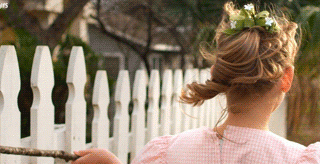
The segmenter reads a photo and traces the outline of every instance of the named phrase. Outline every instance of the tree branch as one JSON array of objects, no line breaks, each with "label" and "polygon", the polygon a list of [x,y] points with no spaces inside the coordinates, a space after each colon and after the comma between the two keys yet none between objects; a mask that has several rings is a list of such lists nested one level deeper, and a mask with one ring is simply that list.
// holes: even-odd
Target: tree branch
[{"label": "tree branch", "polygon": [[157,22],[162,26],[167,27],[171,35],[173,35],[175,40],[181,48],[180,54],[181,53],[186,54],[189,50],[190,45],[187,41],[176,29],[177,29],[176,25],[172,22],[168,22],[168,20],[162,20],[160,16],[154,12],[153,13],[153,19]]},{"label": "tree branch", "polygon": [[23,28],[27,30],[31,34],[36,36],[43,44],[47,44],[50,48],[54,48],[60,41],[63,34],[67,29],[72,22],[81,12],[89,0],[69,0],[63,12],[59,14],[51,26],[47,29],[43,29],[40,24],[37,18],[29,13],[27,11],[23,10],[24,6],[24,0],[10,0],[10,4],[8,8],[5,12],[5,16],[7,19],[9,25],[14,28]]},{"label": "tree branch", "polygon": [[63,13],[59,14],[57,18],[55,19],[54,23],[50,26],[46,32],[50,35],[46,41],[46,42],[49,46],[50,47],[54,47],[61,39],[61,37],[63,34],[67,29],[75,18],[80,14],[83,9],[83,7],[90,1],[88,0],[69,0],[67,4],[65,9],[64,9]]},{"label": "tree branch", "polygon": [[[42,29],[39,22],[36,17],[33,16],[29,14],[24,10],[22,10],[24,4],[22,0],[10,0],[8,8],[6,9],[4,13],[5,14],[4,16],[9,26],[15,28],[13,29],[18,29],[23,28],[27,30],[30,34],[34,35],[39,36],[39,34],[42,34],[46,31]],[[39,37],[37,38],[41,40],[41,38]]]}]

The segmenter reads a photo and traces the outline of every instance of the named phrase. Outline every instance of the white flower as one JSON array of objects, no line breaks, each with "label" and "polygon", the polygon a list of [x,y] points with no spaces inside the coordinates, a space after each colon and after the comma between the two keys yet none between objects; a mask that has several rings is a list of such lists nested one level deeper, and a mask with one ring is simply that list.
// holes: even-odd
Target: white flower
[{"label": "white flower", "polygon": [[269,26],[273,25],[271,24],[275,22],[274,21],[272,18],[268,17],[265,18],[266,23],[265,24]]},{"label": "white flower", "polygon": [[253,4],[246,4],[248,5],[244,5],[244,9],[248,10],[249,11],[254,8]]},{"label": "white flower", "polygon": [[236,27],[237,22],[235,21],[231,21],[230,26],[231,24],[231,29],[237,28]]}]

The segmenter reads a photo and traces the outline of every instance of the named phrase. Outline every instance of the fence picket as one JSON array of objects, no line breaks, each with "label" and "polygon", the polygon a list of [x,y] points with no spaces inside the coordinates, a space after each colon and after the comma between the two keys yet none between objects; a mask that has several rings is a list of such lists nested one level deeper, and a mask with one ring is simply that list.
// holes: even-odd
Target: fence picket
[{"label": "fence picket", "polygon": [[170,134],[175,134],[180,133],[182,129],[181,126],[181,115],[182,113],[181,108],[182,104],[179,102],[179,98],[181,94],[182,85],[183,83],[182,70],[180,69],[176,69],[174,72],[173,92],[172,112],[172,133]]},{"label": "fence picket", "polygon": [[120,70],[116,84],[115,97],[116,109],[116,113],[114,119],[114,140],[113,151],[118,158],[124,163],[128,162],[127,161],[128,154],[129,128],[129,118],[128,107],[130,100],[130,91],[129,74],[127,70]]},{"label": "fence picket", "polygon": [[135,79],[134,83],[132,100],[134,105],[132,115],[131,133],[132,135],[132,142],[131,149],[131,159],[133,159],[136,155],[143,147],[145,143],[145,106],[146,96],[147,78],[144,70],[140,70],[136,71]]},{"label": "fence picket", "polygon": [[151,73],[148,90],[148,101],[147,120],[147,132],[146,141],[144,142],[148,142],[152,139],[158,136],[159,132],[159,125],[158,127],[159,121],[159,102],[160,90],[160,86],[159,71],[157,70],[152,70]]},{"label": "fence picket", "polygon": [[[191,110],[192,112],[192,106],[189,104],[183,104],[183,108],[184,114],[182,114],[182,119],[181,124],[182,122],[183,131],[187,130],[191,128],[191,117],[189,116],[192,116]],[[193,74],[193,70],[192,69],[188,69],[185,71],[184,82],[184,88],[186,88],[186,85],[192,82],[193,78],[192,79]]]},{"label": "fence picket", "polygon": [[[51,95],[54,84],[54,78],[52,62],[50,52],[48,46],[37,46],[35,53],[32,67],[31,78],[31,86],[33,93],[33,103],[31,107],[31,147],[41,149],[51,149],[53,146],[53,142],[54,118],[54,107],[51,99]],[[54,158],[43,158],[45,157],[38,158],[32,157],[31,159],[32,163],[36,163],[40,164],[45,163],[54,163]]]},{"label": "fence picket", "polygon": [[[54,140],[53,138],[54,145],[53,149],[56,150],[63,150],[65,149],[66,141],[66,128],[65,124],[58,124],[54,126],[54,134],[53,136]],[[57,158],[55,158],[55,162],[53,163],[58,164],[65,164],[65,160]]]},{"label": "fence picket", "polygon": [[[14,46],[1,46],[0,49],[0,110],[0,145],[5,146],[15,146],[19,147],[21,143],[20,138],[20,113],[17,102],[20,89],[20,78],[18,62]],[[0,154],[0,163],[4,164],[5,163],[16,164],[21,163],[21,157],[14,155],[10,155]]]},{"label": "fence picket", "polygon": [[65,150],[71,153],[75,150],[80,150],[85,149],[86,129],[86,102],[84,96],[84,89],[86,81],[86,72],[85,61],[82,47],[74,46],[71,51],[68,67],[67,74],[67,79],[66,79],[69,91],[69,95],[66,104],[66,144]]},{"label": "fence picket", "polygon": [[[210,110],[208,111],[207,126],[210,127],[214,127],[214,126],[217,121],[217,109],[215,105],[217,97],[217,96],[213,98],[208,101],[208,107]],[[207,71],[207,78],[210,79],[211,79],[210,68],[208,68]]]},{"label": "fence picket", "polygon": [[[208,100],[205,100],[203,104],[199,108],[199,113],[200,117],[199,122],[199,126],[206,126],[206,121],[208,117],[208,111],[212,109],[208,108]],[[207,76],[207,70],[205,69],[201,69],[200,72],[200,82],[201,84],[205,84],[206,80],[208,79]]]},{"label": "fence picket", "polygon": [[108,149],[109,147],[109,121],[107,113],[108,107],[110,101],[109,90],[109,86],[107,78],[107,74],[106,71],[98,70],[95,77],[95,81],[94,84],[92,102],[94,111],[94,115],[92,123],[92,146],[96,148],[101,148]]},{"label": "fence picket", "polygon": [[171,120],[170,121],[171,113],[171,108],[172,90],[172,70],[166,69],[164,72],[161,95],[161,113],[160,124],[161,122],[160,131],[160,135],[168,135],[170,134],[170,130]]},{"label": "fence picket", "polygon": [[[200,112],[201,112],[199,107],[197,106],[193,107],[192,108],[192,116],[195,118],[192,118],[192,129],[197,128],[200,126],[199,121],[200,123],[201,117]],[[195,82],[199,83],[199,69],[194,68],[193,71],[193,82]]]}]

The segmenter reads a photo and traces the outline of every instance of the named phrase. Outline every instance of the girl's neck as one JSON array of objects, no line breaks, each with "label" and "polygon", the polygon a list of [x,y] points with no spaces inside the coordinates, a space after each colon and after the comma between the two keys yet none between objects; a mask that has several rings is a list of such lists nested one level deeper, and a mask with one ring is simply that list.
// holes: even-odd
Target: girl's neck
[{"label": "girl's neck", "polygon": [[[255,115],[241,114],[237,114],[229,113],[227,118],[226,121],[215,129],[213,130],[218,132],[218,134],[223,135],[224,133],[224,131],[227,127],[229,125],[240,127],[244,127],[256,129],[265,130],[269,130],[268,123],[269,123],[270,115],[261,115],[259,116]],[[218,136],[220,139],[222,138]]]},{"label": "girl's neck", "polygon": [[[263,99],[252,101],[246,101],[240,105],[234,106],[231,110],[231,105],[229,104],[237,104],[235,103],[229,102],[228,105],[229,110],[228,116],[225,122],[216,129],[221,136],[228,125],[258,129],[263,130],[269,130],[269,129],[268,125],[271,114],[279,105],[283,99],[284,98],[284,94],[276,97],[270,96],[272,97],[264,97]],[[230,111],[240,111],[242,112],[233,113]]]},{"label": "girl's neck", "polygon": [[270,117],[270,115],[264,114],[257,116],[258,115],[243,114],[239,114],[229,113],[227,118],[225,122],[217,128],[223,131],[227,126],[228,125],[236,126],[240,127],[244,127],[256,129],[265,130],[269,130],[268,125]]}]

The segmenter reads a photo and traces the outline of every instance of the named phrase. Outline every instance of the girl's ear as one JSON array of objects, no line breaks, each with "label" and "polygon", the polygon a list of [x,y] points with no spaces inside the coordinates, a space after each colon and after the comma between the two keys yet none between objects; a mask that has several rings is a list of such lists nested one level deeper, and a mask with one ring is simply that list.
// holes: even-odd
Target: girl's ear
[{"label": "girl's ear", "polygon": [[288,92],[290,90],[294,74],[294,67],[292,66],[287,67],[285,68],[283,77],[281,79],[281,90],[284,92]]},{"label": "girl's ear", "polygon": [[210,70],[211,76],[212,76],[214,70],[214,66],[213,64]]},{"label": "girl's ear", "polygon": [[212,81],[213,77],[214,66],[213,64],[210,70],[211,79]]}]

